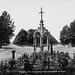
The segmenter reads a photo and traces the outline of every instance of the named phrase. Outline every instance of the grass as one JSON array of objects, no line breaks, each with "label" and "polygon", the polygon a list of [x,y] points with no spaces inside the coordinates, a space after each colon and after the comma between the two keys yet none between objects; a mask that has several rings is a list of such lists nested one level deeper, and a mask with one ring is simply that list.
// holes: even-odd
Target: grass
[{"label": "grass", "polygon": [[[24,53],[28,53],[30,55],[34,50],[34,48],[30,46],[25,46],[21,47],[16,45],[11,44],[7,46],[3,46],[3,49],[0,49],[0,61],[8,60],[12,58],[12,52],[10,51],[15,50],[16,52],[15,54],[16,58],[16,59],[20,56],[24,54]],[[61,45],[54,45],[53,48],[53,50],[61,52],[69,52],[69,54],[71,57],[72,58],[73,58],[73,54],[75,51],[75,47],[68,47],[70,48],[66,47],[65,47]],[[39,49],[41,48],[37,48],[37,51],[41,50]],[[47,47],[43,48],[46,50],[47,50]]]}]

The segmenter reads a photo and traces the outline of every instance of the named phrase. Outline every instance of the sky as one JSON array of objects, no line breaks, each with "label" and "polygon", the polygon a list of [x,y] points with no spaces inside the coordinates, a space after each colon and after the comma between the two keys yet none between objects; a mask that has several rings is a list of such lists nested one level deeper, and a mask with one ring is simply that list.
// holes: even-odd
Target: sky
[{"label": "sky", "polygon": [[[39,13],[40,11],[41,6],[44,12],[43,16],[44,24],[44,25],[49,32],[50,30],[50,32],[59,42],[60,31],[61,31],[63,26],[68,25],[69,27],[70,23],[71,22],[75,20],[75,0],[0,0],[0,15],[1,15],[3,11],[7,11],[8,12],[15,23],[14,24],[16,27],[15,32],[15,36],[17,35],[17,34],[22,28],[26,30],[31,29],[37,29],[39,26],[40,22],[39,22],[41,17]],[[13,41],[15,37],[14,38],[13,36],[12,41]]]}]

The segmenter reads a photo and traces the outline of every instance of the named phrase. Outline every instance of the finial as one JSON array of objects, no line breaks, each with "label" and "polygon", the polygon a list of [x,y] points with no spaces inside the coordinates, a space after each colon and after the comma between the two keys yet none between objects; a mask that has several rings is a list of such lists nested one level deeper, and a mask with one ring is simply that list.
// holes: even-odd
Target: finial
[{"label": "finial", "polygon": [[39,12],[41,15],[41,21],[43,16],[42,14],[44,13],[42,10],[42,6],[41,8],[41,12]]},{"label": "finial", "polygon": [[[41,6],[41,10],[42,12],[42,8]],[[40,12],[39,11],[39,13],[40,13]]]}]

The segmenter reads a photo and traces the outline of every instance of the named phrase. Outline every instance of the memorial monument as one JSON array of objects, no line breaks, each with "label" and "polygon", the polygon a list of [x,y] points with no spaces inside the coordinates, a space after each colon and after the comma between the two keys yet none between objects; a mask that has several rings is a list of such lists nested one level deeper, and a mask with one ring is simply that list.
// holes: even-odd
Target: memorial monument
[{"label": "memorial monument", "polygon": [[41,51],[44,51],[44,47],[45,45],[43,44],[44,38],[45,35],[46,39],[46,43],[47,49],[49,52],[50,42],[50,32],[44,27],[44,23],[42,22],[44,22],[43,18],[43,14],[44,12],[42,10],[42,6],[41,8],[41,12],[39,12],[41,15],[40,25],[39,23],[40,26],[35,30],[33,37],[33,38],[34,51],[36,51],[37,45],[39,46]]}]

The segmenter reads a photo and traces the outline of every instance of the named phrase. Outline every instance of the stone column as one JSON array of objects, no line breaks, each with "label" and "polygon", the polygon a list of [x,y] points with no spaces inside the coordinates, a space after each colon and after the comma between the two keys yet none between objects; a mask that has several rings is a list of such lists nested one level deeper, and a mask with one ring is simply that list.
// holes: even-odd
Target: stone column
[{"label": "stone column", "polygon": [[12,53],[12,59],[15,60],[15,50],[13,50]]},{"label": "stone column", "polygon": [[37,49],[37,39],[35,37],[35,52]]},{"label": "stone column", "polygon": [[41,49],[41,44],[42,46],[41,42],[42,40],[41,39],[41,35],[40,38],[40,51]]},{"label": "stone column", "polygon": [[35,52],[35,38],[33,38],[33,42],[34,50]]},{"label": "stone column", "polygon": [[44,50],[43,39],[42,37],[42,52]]},{"label": "stone column", "polygon": [[38,38],[38,47],[39,45],[39,36]]},{"label": "stone column", "polygon": [[51,41],[51,55],[53,55],[53,45]]},{"label": "stone column", "polygon": [[49,39],[47,35],[47,48],[49,52]]},{"label": "stone column", "polygon": [[41,36],[40,39],[40,50],[43,51],[43,40]]},{"label": "stone column", "polygon": [[50,47],[49,43],[48,46],[48,50],[49,52]]},{"label": "stone column", "polygon": [[50,49],[50,38],[48,36],[48,52]]},{"label": "stone column", "polygon": [[36,51],[36,38],[34,38],[34,51]]}]

